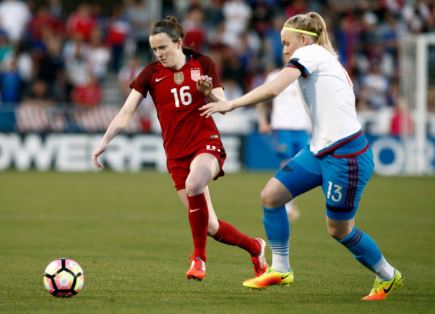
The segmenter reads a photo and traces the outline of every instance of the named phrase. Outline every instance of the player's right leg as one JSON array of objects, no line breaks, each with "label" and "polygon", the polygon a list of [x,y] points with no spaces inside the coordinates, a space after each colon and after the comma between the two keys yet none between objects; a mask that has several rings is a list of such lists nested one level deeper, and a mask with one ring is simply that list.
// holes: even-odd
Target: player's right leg
[{"label": "player's right leg", "polygon": [[188,214],[194,245],[194,250],[191,261],[191,265],[186,274],[188,279],[202,280],[205,276],[206,248],[206,244],[209,226],[209,213],[208,204],[205,192],[208,182],[218,175],[220,171],[220,166],[216,158],[210,154],[205,153],[195,156],[189,166],[190,170],[185,183],[185,192],[187,197],[188,207]]}]

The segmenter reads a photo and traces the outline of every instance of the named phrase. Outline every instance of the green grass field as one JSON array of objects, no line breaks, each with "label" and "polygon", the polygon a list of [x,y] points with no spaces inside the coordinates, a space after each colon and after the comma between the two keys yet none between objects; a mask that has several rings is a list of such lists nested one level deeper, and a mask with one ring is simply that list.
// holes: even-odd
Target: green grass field
[{"label": "green grass field", "polygon": [[[413,178],[374,178],[368,186],[357,217],[358,226],[373,236],[390,262],[401,270],[405,278],[405,285],[384,302],[368,303],[359,300],[371,288],[374,276],[358,264],[347,251],[327,235],[324,223],[324,201],[319,188],[297,200],[302,212],[301,218],[292,227],[291,261],[296,277],[292,287],[271,287],[263,291],[254,291],[243,288],[240,283],[253,274],[248,254],[234,247],[225,246],[210,239],[208,247],[207,278],[202,282],[187,281],[184,276],[191,248],[191,239],[186,215],[173,189],[169,176],[152,172],[145,172],[134,174],[105,172],[90,174],[38,173],[21,173],[12,171],[0,173],[0,312],[21,313],[284,313],[435,313],[435,177]],[[255,236],[264,236],[259,198],[259,191],[272,173],[242,173],[228,176],[213,183],[211,189],[215,207],[220,218],[232,222],[241,230]],[[75,258],[83,267],[86,275],[84,289],[79,295],[70,299],[57,299],[48,294],[41,283],[44,267],[53,259],[65,256]]]}]

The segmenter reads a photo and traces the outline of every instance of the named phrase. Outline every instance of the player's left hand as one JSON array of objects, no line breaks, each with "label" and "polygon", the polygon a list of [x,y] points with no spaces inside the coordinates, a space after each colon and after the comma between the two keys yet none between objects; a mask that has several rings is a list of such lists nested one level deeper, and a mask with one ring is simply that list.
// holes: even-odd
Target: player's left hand
[{"label": "player's left hand", "polygon": [[234,107],[230,101],[220,101],[216,102],[211,102],[200,107],[199,110],[202,111],[201,116],[210,117],[213,113],[218,112],[223,113],[231,111],[235,108]]},{"label": "player's left hand", "polygon": [[212,90],[212,78],[206,75],[202,75],[196,82],[196,87],[198,91],[206,97],[209,96]]}]

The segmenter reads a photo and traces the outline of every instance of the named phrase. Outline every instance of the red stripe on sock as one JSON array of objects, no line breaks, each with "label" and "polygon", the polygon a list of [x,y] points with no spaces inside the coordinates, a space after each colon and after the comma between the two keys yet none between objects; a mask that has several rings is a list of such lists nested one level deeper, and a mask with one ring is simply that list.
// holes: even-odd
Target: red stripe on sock
[{"label": "red stripe on sock", "polygon": [[245,234],[240,232],[237,228],[230,224],[224,221],[219,220],[219,229],[213,237],[216,241],[226,244],[240,247],[250,253],[251,256],[257,256],[260,251],[260,244],[255,239],[250,237]]},{"label": "red stripe on sock", "polygon": [[194,249],[194,257],[200,257],[204,261],[206,261],[206,244],[208,232],[208,213],[207,202],[204,193],[193,196],[188,196],[189,210],[188,214],[191,231],[193,239]]}]

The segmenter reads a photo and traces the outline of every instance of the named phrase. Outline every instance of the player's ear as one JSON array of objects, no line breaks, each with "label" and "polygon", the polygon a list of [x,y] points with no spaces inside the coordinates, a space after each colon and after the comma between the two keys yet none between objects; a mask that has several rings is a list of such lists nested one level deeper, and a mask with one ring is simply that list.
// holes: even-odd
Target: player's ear
[{"label": "player's ear", "polygon": [[177,48],[182,49],[183,44],[183,40],[180,38],[179,40],[178,38],[177,44]]},{"label": "player's ear", "polygon": [[302,40],[304,45],[312,44],[313,42],[312,38],[309,36],[302,34]]}]

